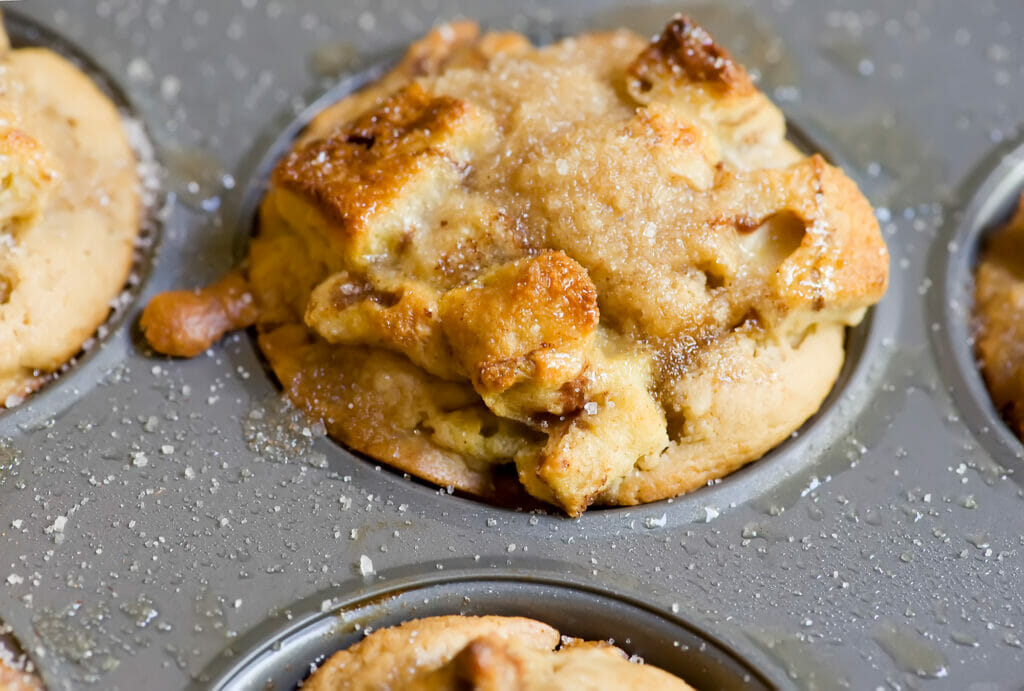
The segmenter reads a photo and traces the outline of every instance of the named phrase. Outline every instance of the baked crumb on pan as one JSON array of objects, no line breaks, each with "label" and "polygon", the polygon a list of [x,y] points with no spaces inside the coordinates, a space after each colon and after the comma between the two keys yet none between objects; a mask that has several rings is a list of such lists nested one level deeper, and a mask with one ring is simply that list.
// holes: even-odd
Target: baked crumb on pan
[{"label": "baked crumb on pan", "polygon": [[634,504],[676,496],[728,474],[780,443],[818,409],[842,368],[845,333],[887,289],[888,256],[870,205],[851,180],[818,155],[804,156],[786,141],[784,116],[753,84],[744,68],[691,19],[677,15],[651,43],[627,31],[582,35],[537,49],[519,34],[485,33],[469,21],[441,27],[411,47],[406,57],[386,78],[320,112],[273,172],[249,255],[248,278],[257,307],[259,344],[289,397],[324,423],[332,436],[360,452],[440,485],[500,501],[508,486],[495,480],[513,465],[523,492],[577,516],[592,504]]},{"label": "baked crumb on pan", "polygon": [[111,302],[124,286],[132,264],[135,239],[140,231],[141,191],[133,152],[115,106],[82,71],[50,50],[39,48],[11,49],[0,27],[0,201],[0,408],[17,403],[74,355],[109,315]]},{"label": "baked crumb on pan", "polygon": [[234,270],[212,285],[193,291],[170,291],[159,294],[151,300],[140,320],[140,326],[153,348],[162,353],[179,357],[195,357],[228,332],[250,326],[255,322],[258,312],[246,280],[240,272]]},{"label": "baked crumb on pan", "polygon": [[983,375],[995,405],[1016,435],[1024,440],[1024,194],[1022,194],[1015,213],[1007,224],[987,238],[976,270],[975,283],[975,316],[977,328],[975,344]]},{"label": "baked crumb on pan", "polygon": [[361,641],[329,658],[302,685],[303,691],[342,691],[402,689],[416,689],[424,691],[455,691],[461,689],[516,689],[522,691],[594,689],[645,689],[649,691],[693,691],[684,681],[658,668],[638,662],[631,662],[621,650],[606,642],[590,642],[562,636],[552,627],[528,618],[492,616],[440,616],[415,620],[374,632]]}]

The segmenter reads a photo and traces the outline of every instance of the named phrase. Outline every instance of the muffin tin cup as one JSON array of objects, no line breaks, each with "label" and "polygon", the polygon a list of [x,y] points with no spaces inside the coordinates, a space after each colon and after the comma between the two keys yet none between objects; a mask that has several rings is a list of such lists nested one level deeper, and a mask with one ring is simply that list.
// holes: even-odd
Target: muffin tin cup
[{"label": "muffin tin cup", "polygon": [[940,361],[952,364],[942,370],[957,406],[975,435],[999,463],[1015,471],[1019,482],[1024,476],[1024,446],[1001,418],[992,401],[980,372],[974,349],[974,272],[985,236],[1008,221],[1024,191],[1024,142],[1008,142],[991,153],[968,179],[960,194],[960,209],[951,214],[945,241],[936,242],[930,264],[934,275],[942,278],[930,304],[936,327],[932,329],[932,340]]},{"label": "muffin tin cup", "polygon": [[698,690],[769,689],[776,687],[757,667],[725,643],[676,614],[653,607],[640,598],[603,587],[572,575],[572,564],[485,568],[450,562],[434,568],[432,573],[406,569],[353,581],[317,593],[287,608],[287,612],[261,624],[222,654],[199,677],[192,688],[225,691],[262,688],[291,691],[311,674],[311,665],[318,664],[337,651],[353,645],[370,632],[418,618],[448,615],[492,615],[529,617],[548,623],[564,634],[589,640],[609,640],[626,652],[683,678]]},{"label": "muffin tin cup", "polygon": [[[898,319],[896,301],[885,299],[869,310],[861,323],[847,330],[845,362],[828,396],[816,413],[789,437],[756,461],[713,483],[702,491],[639,506],[619,507],[595,506],[588,509],[588,522],[610,523],[620,522],[624,514],[642,521],[666,521],[673,526],[707,519],[708,512],[748,502],[788,503],[815,477],[841,471],[846,462],[821,463],[821,450],[841,441],[853,410],[866,403],[887,356],[880,343]],[[382,55],[314,98],[312,103],[292,118],[287,110],[278,115],[245,156],[242,169],[251,171],[225,203],[225,224],[238,229],[234,247],[237,262],[245,259],[249,240],[256,229],[259,205],[268,188],[272,170],[307,125],[320,111],[379,79],[395,65],[400,54]],[[833,165],[851,166],[841,150],[833,145],[814,123],[789,116],[786,121],[789,139],[804,153],[821,152]],[[322,447],[333,471],[350,476],[358,465],[382,463],[339,444]],[[561,29],[526,31],[540,45],[559,39]],[[384,471],[401,485],[408,485],[409,476],[383,464]],[[481,504],[488,510],[503,511],[471,497],[463,497],[474,514]],[[269,364],[261,358],[264,373],[274,386],[279,386]],[[258,350],[254,329],[248,332],[254,350]],[[557,516],[557,508],[548,509]]]}]

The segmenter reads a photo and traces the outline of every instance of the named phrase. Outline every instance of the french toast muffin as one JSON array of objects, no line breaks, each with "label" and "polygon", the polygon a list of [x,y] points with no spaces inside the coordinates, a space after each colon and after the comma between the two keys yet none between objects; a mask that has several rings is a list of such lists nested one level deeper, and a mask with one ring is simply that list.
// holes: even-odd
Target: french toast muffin
[{"label": "french toast muffin", "polygon": [[47,48],[10,48],[5,34],[0,39],[0,283],[0,407],[15,405],[74,355],[110,313],[111,303],[124,286],[132,265],[135,241],[140,229],[141,193],[136,160],[116,107],[80,69]]},{"label": "french toast muffin", "polygon": [[390,690],[455,691],[462,689],[516,689],[520,691],[606,689],[644,689],[648,691],[693,691],[684,681],[658,668],[629,660],[621,650],[607,642],[589,642],[562,636],[552,627],[528,618],[491,616],[441,616],[410,621],[401,625],[376,631],[358,643],[333,655],[302,684],[303,691],[386,691]]},{"label": "french toast muffin", "polygon": [[[805,156],[785,139],[785,119],[730,54],[689,18],[677,15],[652,42],[627,31],[582,35],[538,48],[516,33],[483,33],[470,21],[440,27],[412,46],[398,66],[380,81],[321,112],[276,166],[261,208],[247,268],[260,347],[290,399],[324,424],[330,435],[359,452],[436,484],[498,501],[525,494],[577,516],[592,504],[629,505],[675,496],[727,475],[783,441],[819,408],[843,366],[845,332],[887,289],[888,254],[870,205],[850,179],[818,155]],[[156,350],[184,355],[164,333],[189,331],[176,302],[199,294],[178,293],[152,302],[142,323]],[[225,325],[233,322],[214,300],[205,302]],[[199,327],[198,346],[211,342]]]},{"label": "french toast muffin", "polygon": [[1024,194],[1022,194],[1015,212],[1010,221],[987,239],[976,270],[975,283],[975,318],[977,327],[975,345],[982,372],[995,406],[1016,435],[1024,441]]}]

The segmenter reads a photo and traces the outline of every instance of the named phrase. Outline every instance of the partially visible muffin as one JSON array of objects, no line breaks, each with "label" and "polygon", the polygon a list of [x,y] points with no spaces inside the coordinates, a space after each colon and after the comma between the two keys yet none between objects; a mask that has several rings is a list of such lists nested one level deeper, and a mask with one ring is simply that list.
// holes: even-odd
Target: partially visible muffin
[{"label": "partially visible muffin", "polygon": [[516,617],[482,616],[441,616],[410,621],[398,626],[376,631],[358,643],[333,655],[302,684],[303,691],[455,691],[466,689],[485,691],[578,691],[588,689],[643,689],[647,691],[693,691],[684,681],[658,668],[629,660],[619,648],[605,642],[589,642],[562,636],[554,628],[534,620]]},{"label": "partially visible muffin", "polygon": [[36,672],[35,665],[29,657],[21,651],[16,641],[10,634],[7,626],[0,622],[0,691],[42,691],[44,687]]},{"label": "partially visible muffin", "polygon": [[43,686],[41,681],[37,675],[33,672],[8,663],[0,655],[0,691],[43,691]]},{"label": "partially visible muffin", "polygon": [[[330,435],[360,452],[432,482],[497,501],[522,493],[578,516],[591,504],[634,504],[675,496],[728,474],[777,445],[817,411],[843,366],[845,333],[887,289],[888,255],[870,205],[850,179],[819,156],[804,156],[785,139],[785,117],[755,86],[744,69],[696,23],[679,15],[651,42],[627,31],[582,35],[538,48],[516,33],[482,33],[470,22],[443,26],[412,46],[404,60],[384,79],[322,111],[274,169],[247,265],[260,347],[291,400],[325,424]],[[147,339],[175,316],[175,304],[157,303]],[[190,344],[200,347],[211,340],[198,330]]]},{"label": "partially visible muffin", "polygon": [[140,225],[140,188],[135,157],[115,106],[82,71],[50,50],[39,48],[10,49],[2,36],[0,58],[0,407],[16,404],[71,358],[107,317],[113,300],[125,284],[132,264],[134,244]]},{"label": "partially visible muffin", "polygon": [[975,284],[976,349],[984,378],[996,407],[1018,437],[1024,440],[1024,194],[1022,194],[1015,212],[1009,222],[986,239],[976,271]]}]

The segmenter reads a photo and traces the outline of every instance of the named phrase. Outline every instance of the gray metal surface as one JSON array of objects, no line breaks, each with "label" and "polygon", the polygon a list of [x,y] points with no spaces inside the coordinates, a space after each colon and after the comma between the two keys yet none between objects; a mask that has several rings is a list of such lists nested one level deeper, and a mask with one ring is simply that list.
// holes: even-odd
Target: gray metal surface
[{"label": "gray metal surface", "polygon": [[415,618],[452,614],[526,616],[547,621],[564,634],[592,640],[611,639],[647,662],[683,676],[700,689],[748,688],[754,690],[771,688],[755,669],[703,632],[696,631],[672,615],[594,587],[590,582],[562,574],[544,579],[531,572],[521,573],[492,567],[482,572],[479,563],[463,560],[462,565],[450,563],[445,571],[403,577],[394,572],[384,584],[351,583],[319,593],[292,607],[288,615],[266,623],[269,636],[256,629],[197,678],[195,688],[210,688],[222,691],[263,688],[295,688],[309,673],[310,665],[360,640],[368,632]]},{"label": "gray metal surface", "polygon": [[[637,600],[715,639],[780,688],[1020,688],[1024,677],[1024,506],[1020,484],[1024,450],[995,417],[964,346],[970,263],[979,235],[1003,214],[1024,177],[1019,160],[999,164],[1016,142],[1024,100],[1024,6],[1016,2],[823,2],[791,0],[636,5],[608,0],[536,3],[268,1],[259,0],[65,3],[60,0],[30,0],[16,8],[82,47],[124,90],[155,139],[171,203],[151,270],[126,318],[79,364],[21,407],[1,415],[0,498],[0,616],[35,656],[51,688],[170,689],[206,685],[227,652],[242,657],[326,592],[339,599],[456,571],[486,581],[492,571],[549,584],[563,575]],[[684,498],[633,509],[592,510],[578,520],[498,509],[431,488],[347,453],[326,439],[302,436],[302,426],[273,404],[277,391],[246,334],[237,335],[193,362],[149,357],[131,324],[147,298],[158,291],[212,280],[244,252],[246,196],[261,183],[259,162],[280,132],[307,104],[342,78],[395,53],[434,22],[461,15],[538,34],[626,25],[650,34],[676,9],[687,9],[761,75],[762,85],[810,137],[843,163],[876,205],[892,254],[892,288],[869,322],[851,335],[850,362],[828,405],[793,440],[747,469]]]}]

